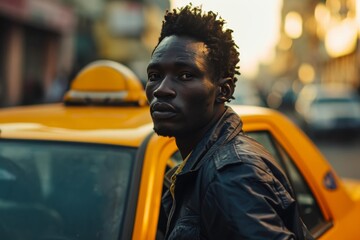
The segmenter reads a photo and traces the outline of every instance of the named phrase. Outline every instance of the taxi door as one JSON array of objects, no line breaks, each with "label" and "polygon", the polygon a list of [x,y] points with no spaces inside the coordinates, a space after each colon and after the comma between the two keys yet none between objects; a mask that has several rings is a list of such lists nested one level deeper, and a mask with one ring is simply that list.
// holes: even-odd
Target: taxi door
[{"label": "taxi door", "polygon": [[155,134],[151,134],[148,139],[144,141],[144,145],[146,145],[144,153],[143,162],[139,192],[135,218],[134,231],[133,229],[132,239],[140,240],[147,239],[151,240],[155,239],[156,234],[162,194],[163,190],[164,174],[166,170],[176,165],[180,160],[178,156],[178,150],[176,146],[174,138],[160,137]]}]

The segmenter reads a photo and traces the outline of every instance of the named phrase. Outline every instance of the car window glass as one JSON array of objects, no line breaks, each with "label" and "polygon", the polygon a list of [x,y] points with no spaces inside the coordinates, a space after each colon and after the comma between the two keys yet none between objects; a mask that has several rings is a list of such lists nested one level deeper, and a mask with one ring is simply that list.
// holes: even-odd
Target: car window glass
[{"label": "car window glass", "polygon": [[295,192],[296,198],[298,202],[302,219],[310,231],[314,234],[322,227],[327,224],[321,211],[316,199],[298,168],[295,165],[293,161],[290,157],[288,153],[281,147],[279,143],[274,140],[271,136],[269,132],[263,131],[258,132],[248,132],[247,134],[259,142],[273,155],[275,159],[284,169],[290,181]]},{"label": "car window glass", "polygon": [[39,239],[72,239],[83,240],[118,239],[127,198],[129,185],[136,149],[110,145],[31,141],[0,141],[0,239],[20,239],[24,240]]}]

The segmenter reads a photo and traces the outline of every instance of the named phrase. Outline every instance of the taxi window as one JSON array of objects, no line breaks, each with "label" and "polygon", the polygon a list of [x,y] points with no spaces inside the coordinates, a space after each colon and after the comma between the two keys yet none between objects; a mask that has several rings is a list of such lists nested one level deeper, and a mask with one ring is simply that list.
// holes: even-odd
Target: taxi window
[{"label": "taxi window", "polygon": [[325,219],[322,213],[315,197],[311,191],[306,181],[299,170],[294,163],[290,156],[281,146],[276,140],[272,138],[269,132],[263,131],[258,132],[249,132],[246,134],[253,138],[262,144],[274,157],[277,162],[282,166],[286,173],[290,181],[295,192],[296,198],[298,202],[302,219],[312,234],[316,236],[321,230],[327,228],[328,224]]},{"label": "taxi window", "polygon": [[136,149],[110,145],[33,141],[0,141],[0,239],[71,239],[84,240],[117,239],[121,231],[121,227],[128,194],[131,175]]}]

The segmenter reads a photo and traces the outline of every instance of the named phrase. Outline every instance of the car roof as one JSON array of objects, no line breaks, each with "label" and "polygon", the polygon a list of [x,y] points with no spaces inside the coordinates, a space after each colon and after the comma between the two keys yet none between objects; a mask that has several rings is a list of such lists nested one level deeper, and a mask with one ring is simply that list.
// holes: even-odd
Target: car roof
[{"label": "car roof", "polygon": [[91,142],[117,144],[132,146],[138,146],[141,142],[152,130],[152,123],[148,107],[130,106],[115,107],[101,106],[66,106],[62,104],[47,104],[47,105],[7,108],[0,111],[0,137],[48,140]]},{"label": "car roof", "polygon": [[[148,106],[68,106],[60,103],[58,104],[52,104],[29,106],[6,108],[0,110],[0,138],[43,140],[52,140],[78,142],[87,142],[113,144],[136,147],[139,146],[146,136],[152,133],[153,126]],[[231,105],[242,118],[244,122],[248,122],[258,118],[270,120],[271,118],[267,117],[270,113],[273,118],[276,113],[271,110],[259,107],[247,106],[239,106]]]}]

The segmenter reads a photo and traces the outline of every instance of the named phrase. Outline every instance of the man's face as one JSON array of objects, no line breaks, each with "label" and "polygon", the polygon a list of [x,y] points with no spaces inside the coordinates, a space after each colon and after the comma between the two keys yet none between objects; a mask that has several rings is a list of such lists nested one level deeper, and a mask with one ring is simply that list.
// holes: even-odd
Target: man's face
[{"label": "man's face", "polygon": [[171,36],[162,40],[155,50],[150,61],[147,71],[148,79],[146,86],[146,94],[150,104],[151,114],[154,124],[154,130],[158,135],[180,137],[185,136],[194,135],[200,132],[208,126],[220,110],[215,100],[217,84],[210,77],[206,59],[208,55],[208,51],[205,44],[185,37]]}]

